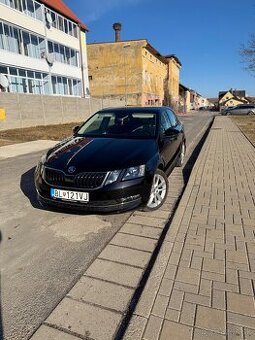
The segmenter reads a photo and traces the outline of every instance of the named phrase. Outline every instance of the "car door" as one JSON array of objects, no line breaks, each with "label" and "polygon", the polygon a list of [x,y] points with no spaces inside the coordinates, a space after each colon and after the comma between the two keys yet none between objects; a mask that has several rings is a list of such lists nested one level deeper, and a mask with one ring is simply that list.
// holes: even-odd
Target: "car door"
[{"label": "car door", "polygon": [[169,108],[168,109],[167,107],[166,112],[171,123],[171,127],[172,133],[174,137],[174,144],[173,142],[174,153],[176,154],[180,148],[180,146],[183,140],[183,127],[173,111]]},{"label": "car door", "polygon": [[243,105],[239,105],[241,106],[238,106],[234,109],[233,110],[232,114],[235,115],[239,115],[248,114],[246,113],[247,109],[247,106]]},{"label": "car door", "polygon": [[173,134],[168,134],[171,129],[171,122],[166,111],[165,110],[161,112],[160,121],[160,139],[159,146],[161,157],[163,161],[165,168],[169,168],[168,167],[173,159],[174,158],[175,150],[176,136]]}]

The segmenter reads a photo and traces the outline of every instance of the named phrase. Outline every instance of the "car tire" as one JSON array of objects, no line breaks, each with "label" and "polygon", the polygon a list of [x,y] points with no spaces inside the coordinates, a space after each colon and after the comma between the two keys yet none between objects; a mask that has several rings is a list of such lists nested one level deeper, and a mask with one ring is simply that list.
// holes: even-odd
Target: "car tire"
[{"label": "car tire", "polygon": [[176,164],[177,167],[182,167],[182,166],[184,163],[184,159],[186,151],[186,147],[184,142],[182,142],[179,155],[178,154],[178,158]]},{"label": "car tire", "polygon": [[254,111],[250,111],[249,110],[248,115],[254,115],[255,113]]},{"label": "car tire", "polygon": [[158,169],[157,169],[154,175],[151,190],[150,197],[144,210],[147,211],[151,211],[156,210],[161,207],[164,203],[166,199],[168,192],[169,186],[168,179],[166,175],[162,170]]}]

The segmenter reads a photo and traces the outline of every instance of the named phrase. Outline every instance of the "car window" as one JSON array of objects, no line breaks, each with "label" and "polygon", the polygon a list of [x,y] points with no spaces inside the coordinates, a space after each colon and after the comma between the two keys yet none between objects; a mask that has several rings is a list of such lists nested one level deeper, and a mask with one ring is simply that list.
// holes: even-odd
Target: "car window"
[{"label": "car window", "polygon": [[178,123],[178,122],[177,118],[175,114],[172,110],[168,109],[166,109],[166,112],[171,123],[171,127],[175,127]]},{"label": "car window", "polygon": [[164,133],[167,129],[171,128],[171,123],[169,118],[166,112],[164,110],[161,116],[160,131],[162,133]]},{"label": "car window", "polygon": [[84,123],[77,133],[79,135],[85,135],[109,137],[136,138],[150,138],[155,137],[156,131],[156,114],[149,112],[136,112],[119,111],[115,112],[99,112],[92,116],[88,121]]}]

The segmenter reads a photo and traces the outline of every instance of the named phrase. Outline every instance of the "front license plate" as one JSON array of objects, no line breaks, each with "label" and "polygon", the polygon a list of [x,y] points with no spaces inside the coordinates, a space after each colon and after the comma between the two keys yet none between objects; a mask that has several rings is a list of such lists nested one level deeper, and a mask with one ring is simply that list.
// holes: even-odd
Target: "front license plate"
[{"label": "front license plate", "polygon": [[52,198],[56,198],[66,200],[72,201],[87,202],[89,201],[89,193],[87,192],[79,192],[75,191],[63,190],[52,188],[51,189],[50,193]]}]

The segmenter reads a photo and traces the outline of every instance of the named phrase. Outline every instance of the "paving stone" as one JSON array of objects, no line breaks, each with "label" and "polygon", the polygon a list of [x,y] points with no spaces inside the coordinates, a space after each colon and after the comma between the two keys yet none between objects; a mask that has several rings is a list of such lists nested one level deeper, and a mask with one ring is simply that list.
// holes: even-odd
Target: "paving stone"
[{"label": "paving stone", "polygon": [[153,252],[154,249],[156,245],[157,241],[153,239],[137,236],[122,233],[118,232],[113,238],[110,243],[110,244],[130,248],[143,251]]},{"label": "paving stone", "polygon": [[200,271],[195,269],[189,268],[183,268],[179,267],[177,273],[176,279],[177,281],[195,285],[199,285],[200,275]]},{"label": "paving stone", "polygon": [[178,340],[187,340],[192,339],[192,327],[187,326],[182,324],[173,322],[166,320],[165,319],[163,326],[161,334],[159,339],[162,340],[167,340],[171,339]]},{"label": "paving stone", "polygon": [[239,326],[228,323],[227,326],[227,332],[228,340],[236,340],[243,339],[243,330],[241,326]]},{"label": "paving stone", "polygon": [[137,268],[126,265],[116,263],[109,261],[98,259],[96,259],[92,264],[86,271],[85,276],[90,276],[94,278],[97,278],[115,283],[126,286],[136,288],[142,274],[142,269]]},{"label": "paving stone", "polygon": [[211,296],[212,286],[212,281],[204,279],[201,279],[200,283],[199,292],[200,295]]},{"label": "paving stone", "polygon": [[179,311],[174,309],[168,308],[166,311],[165,315],[165,319],[170,320],[168,321],[173,321],[178,322],[179,320],[180,313]]},{"label": "paving stone", "polygon": [[133,315],[126,331],[123,337],[123,340],[141,340],[143,334],[146,326],[147,321],[148,320],[144,318],[139,316]]},{"label": "paving stone", "polygon": [[159,317],[164,318],[165,312],[169,301],[169,297],[162,295],[158,294],[155,300],[152,311],[152,314]]},{"label": "paving stone", "polygon": [[76,340],[81,339],[77,337],[63,332],[48,326],[44,325],[42,325],[30,339],[33,340]]},{"label": "paving stone", "polygon": [[[158,209],[154,211],[144,212],[137,211],[132,215],[134,216],[151,217],[164,219],[168,219],[170,214],[169,215],[169,211],[165,211],[161,209]],[[182,182],[179,183],[182,184]],[[172,201],[174,201],[173,198]],[[179,188],[179,185],[178,186]]]},{"label": "paving stone", "polygon": [[226,310],[226,300],[225,291],[217,290],[218,289],[213,289],[212,294],[212,307],[217,309]]},{"label": "paving stone", "polygon": [[172,280],[170,280],[164,277],[160,285],[159,292],[159,294],[167,296],[170,296],[172,291],[174,281]]},{"label": "paving stone", "polygon": [[226,336],[221,334],[220,334],[210,331],[202,329],[195,328],[194,333],[194,335],[193,340],[226,340]]},{"label": "paving stone", "polygon": [[199,288],[199,286],[197,286],[189,284],[176,281],[174,283],[174,288],[181,291],[185,292],[190,293],[198,294]]},{"label": "paving stone", "polygon": [[191,303],[183,302],[182,308],[180,316],[180,322],[184,324],[186,324],[190,326],[194,326],[195,314],[196,308],[196,304]]},{"label": "paving stone", "polygon": [[244,333],[245,335],[244,339],[254,340],[255,338],[255,330],[253,329],[248,328],[244,328]]},{"label": "paving stone", "polygon": [[68,294],[69,297],[86,302],[91,303],[98,305],[118,311],[124,312],[126,309],[133,295],[134,290],[115,284],[83,276],[72,289]]},{"label": "paving stone", "polygon": [[230,292],[227,292],[227,307],[229,311],[240,314],[255,317],[255,310],[254,297],[252,296],[248,296],[234,293]]},{"label": "paving stone", "polygon": [[247,295],[254,296],[254,293],[252,284],[252,280],[241,278],[239,278],[240,286],[240,290],[241,294]]},{"label": "paving stone", "polygon": [[213,259],[205,258],[203,262],[203,270],[208,272],[212,272],[222,274],[226,273],[225,272],[225,265],[224,261]]},{"label": "paving stone", "polygon": [[162,230],[161,228],[153,227],[146,226],[137,224],[125,223],[123,227],[121,228],[121,232],[124,233],[150,238],[159,239],[160,236],[162,232]]},{"label": "paving stone", "polygon": [[[166,270],[164,276],[164,277],[168,279],[174,279],[177,271],[177,266],[171,263],[168,263],[167,268],[166,266]],[[172,258],[172,255],[171,256]]]},{"label": "paving stone", "polygon": [[218,290],[228,291],[233,292],[237,292],[239,291],[239,287],[236,285],[220,282],[215,281],[213,284],[213,287]]},{"label": "paving stone", "polygon": [[48,323],[69,331],[75,332],[83,337],[88,337],[94,339],[101,340],[112,339],[122,317],[122,315],[87,304],[73,300],[65,297],[57,307],[51,314],[46,321]]},{"label": "paving stone", "polygon": [[137,266],[141,268],[145,268],[147,265],[150,259],[151,255],[150,253],[132,249],[128,248],[112,245],[108,244],[105,249],[100,253],[99,258],[131,265],[133,266]]},{"label": "paving stone", "polygon": [[255,329],[255,319],[254,317],[244,316],[246,315],[236,314],[231,312],[227,312],[227,319],[229,323],[231,323],[245,327]]},{"label": "paving stone", "polygon": [[170,300],[169,305],[170,308],[178,310],[181,310],[183,300],[184,296],[184,292],[173,289]]},{"label": "paving stone", "polygon": [[227,250],[226,259],[227,257],[227,262],[232,262],[243,263],[247,264],[248,261],[246,252],[238,251],[231,251]]},{"label": "paving stone", "polygon": [[238,275],[237,270],[227,268],[226,271],[226,282],[231,284],[238,285],[239,285],[238,279]]},{"label": "paving stone", "polygon": [[159,336],[163,322],[163,319],[155,316],[151,315],[148,321],[145,332],[143,336],[143,339],[146,340],[156,340],[160,337]]},{"label": "paving stone", "polygon": [[201,328],[221,333],[225,333],[226,329],[226,321],[225,312],[213,308],[209,308],[204,306],[197,306],[197,310],[196,317],[195,326]]},{"label": "paving stone", "polygon": [[204,306],[208,306],[208,308],[211,304],[211,298],[207,296],[205,296],[189,293],[185,293],[185,298],[184,298],[186,302],[188,302]]},{"label": "paving stone", "polygon": [[136,216],[132,215],[128,220],[127,223],[131,223],[145,225],[155,227],[159,227],[163,228],[164,227],[166,222],[164,217],[164,219],[163,219],[152,217],[148,217],[147,215],[143,216]]}]

